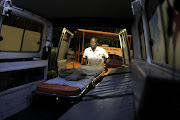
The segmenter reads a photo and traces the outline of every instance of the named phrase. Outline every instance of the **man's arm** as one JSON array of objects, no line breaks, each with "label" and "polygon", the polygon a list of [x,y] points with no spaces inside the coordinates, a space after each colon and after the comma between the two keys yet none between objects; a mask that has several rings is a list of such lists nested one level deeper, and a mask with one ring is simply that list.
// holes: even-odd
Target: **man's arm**
[{"label": "man's arm", "polygon": [[108,71],[109,64],[110,58],[108,58],[110,57],[106,58],[105,70]]},{"label": "man's arm", "polygon": [[105,65],[105,70],[108,71],[109,64],[110,58],[108,54],[105,49],[104,49],[103,53],[105,58],[106,58]]},{"label": "man's arm", "polygon": [[87,56],[86,58],[83,58],[83,65],[86,65],[87,60]]},{"label": "man's arm", "polygon": [[87,61],[87,55],[86,50],[87,50],[86,48],[83,54],[83,65],[86,65]]},{"label": "man's arm", "polygon": [[109,67],[109,63],[110,59],[109,56],[106,60],[106,64],[107,68]]}]

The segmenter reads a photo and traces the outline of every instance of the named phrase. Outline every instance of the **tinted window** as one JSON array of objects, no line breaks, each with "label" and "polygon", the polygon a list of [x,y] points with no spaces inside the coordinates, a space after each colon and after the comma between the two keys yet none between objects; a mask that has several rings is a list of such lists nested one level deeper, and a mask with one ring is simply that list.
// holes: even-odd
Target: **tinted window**
[{"label": "tinted window", "polygon": [[36,52],[39,50],[41,41],[42,29],[42,24],[20,17],[13,15],[8,16],[10,17],[4,16],[1,32],[1,36],[2,34],[3,39],[4,40],[0,41],[0,50],[3,51],[31,51]]},{"label": "tinted window", "polygon": [[179,62],[180,54],[179,55],[180,47],[180,33],[178,28],[180,28],[179,19],[180,10],[179,12],[174,6],[175,4],[173,0],[167,0],[160,4],[159,5],[155,10],[155,11],[151,17],[148,17],[151,19],[149,20],[150,32],[151,38],[153,43],[151,47],[152,51],[152,57],[153,61],[164,64],[168,64],[174,66],[180,67],[180,60]]},{"label": "tinted window", "polygon": [[142,19],[141,19],[138,25],[138,27],[140,38],[139,36],[140,40],[140,45],[141,53],[141,57],[142,59],[146,59],[147,58],[146,51],[145,41],[143,28]]}]

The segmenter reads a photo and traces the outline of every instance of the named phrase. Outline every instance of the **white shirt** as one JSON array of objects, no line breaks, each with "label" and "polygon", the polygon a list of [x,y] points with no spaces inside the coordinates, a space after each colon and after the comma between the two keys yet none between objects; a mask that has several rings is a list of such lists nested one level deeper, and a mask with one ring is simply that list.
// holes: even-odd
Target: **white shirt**
[{"label": "white shirt", "polygon": [[94,52],[93,51],[91,47],[86,48],[83,55],[83,58],[86,58],[87,56],[88,61],[88,65],[91,66],[104,66],[104,56],[106,58],[110,57],[109,56],[105,49],[97,46]]}]

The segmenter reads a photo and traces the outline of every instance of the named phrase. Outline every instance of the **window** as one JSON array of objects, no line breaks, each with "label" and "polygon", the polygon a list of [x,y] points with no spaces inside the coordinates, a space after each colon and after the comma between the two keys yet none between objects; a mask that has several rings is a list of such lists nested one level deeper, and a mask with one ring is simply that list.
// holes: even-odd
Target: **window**
[{"label": "window", "polygon": [[8,17],[6,16],[4,17],[1,32],[1,36],[2,34],[3,39],[4,40],[0,41],[0,50],[3,51],[29,51],[38,52],[38,51],[40,47],[42,31],[42,25],[33,21],[13,15],[11,15]]},{"label": "window", "polygon": [[140,38],[139,36],[140,40],[140,45],[141,55],[141,59],[146,59],[147,58],[146,51],[145,41],[143,28],[142,19],[142,17],[139,22],[138,27]]},{"label": "window", "polygon": [[151,47],[152,51],[152,60],[159,63],[164,64],[168,64],[173,66],[180,67],[180,60],[179,62],[180,54],[178,53],[180,50],[180,33],[178,28],[180,27],[179,20],[180,20],[178,16],[179,16],[180,12],[174,7],[175,1],[171,0],[167,0],[162,3],[161,2],[155,10],[151,13],[152,15],[152,17],[149,13],[149,22],[150,33],[153,43]]},{"label": "window", "polygon": [[178,5],[177,0],[165,0],[161,6],[160,4],[160,10],[162,10],[162,17],[163,17],[161,22],[164,24],[163,29],[165,34],[164,36],[166,44],[165,49],[166,49],[167,63],[170,65],[177,66],[175,67],[180,67],[180,53],[179,55],[180,49],[180,23],[179,25],[180,18],[179,20],[180,12],[177,7],[174,7],[174,5]]},{"label": "window", "polygon": [[42,27],[41,24],[39,24],[29,20],[25,21],[27,22],[26,25],[26,29],[24,33],[24,37],[22,47],[22,49],[20,50],[25,51],[38,51],[40,46],[41,35],[41,31]]},{"label": "window", "polygon": [[152,44],[153,43],[151,47],[152,53],[152,59],[157,62],[161,63],[165,63],[165,48],[163,30],[161,19],[161,17],[159,7],[158,7],[156,12],[154,14],[149,22],[150,34],[152,40]]}]

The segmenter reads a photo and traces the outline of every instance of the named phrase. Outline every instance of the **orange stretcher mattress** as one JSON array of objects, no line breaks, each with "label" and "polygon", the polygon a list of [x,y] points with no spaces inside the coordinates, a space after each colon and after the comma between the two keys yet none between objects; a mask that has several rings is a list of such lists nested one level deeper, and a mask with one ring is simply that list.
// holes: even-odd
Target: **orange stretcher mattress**
[{"label": "orange stretcher mattress", "polygon": [[80,88],[76,87],[68,86],[64,85],[52,84],[42,83],[38,85],[37,86],[37,91],[41,92],[50,93],[62,95],[69,96],[75,96],[79,95],[81,91]]},{"label": "orange stretcher mattress", "polygon": [[96,68],[96,70],[94,70],[94,66],[82,66],[84,67],[79,67],[78,71],[79,70],[82,70],[86,75],[86,77],[82,79],[78,80],[67,80],[64,78],[58,77],[48,80],[45,82],[38,85],[37,86],[36,91],[38,92],[49,93],[61,95],[66,96],[75,96],[80,95],[83,90],[87,88],[87,86],[95,80],[100,78],[104,73],[105,72],[103,67]]}]

